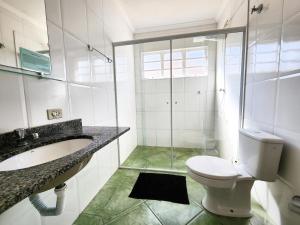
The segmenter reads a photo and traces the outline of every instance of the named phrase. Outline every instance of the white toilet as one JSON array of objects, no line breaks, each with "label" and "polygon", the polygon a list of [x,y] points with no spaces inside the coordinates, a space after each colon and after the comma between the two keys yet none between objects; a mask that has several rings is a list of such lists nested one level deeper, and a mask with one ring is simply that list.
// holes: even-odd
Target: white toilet
[{"label": "white toilet", "polygon": [[206,194],[202,201],[203,207],[212,213],[225,216],[238,217],[251,217],[251,189],[255,180],[270,181],[274,181],[276,178],[283,145],[283,140],[271,134],[259,131],[240,129],[239,133],[239,162],[235,163],[221,158],[209,156],[196,156],[191,158],[186,161],[189,176],[196,181],[202,184],[206,189]]}]

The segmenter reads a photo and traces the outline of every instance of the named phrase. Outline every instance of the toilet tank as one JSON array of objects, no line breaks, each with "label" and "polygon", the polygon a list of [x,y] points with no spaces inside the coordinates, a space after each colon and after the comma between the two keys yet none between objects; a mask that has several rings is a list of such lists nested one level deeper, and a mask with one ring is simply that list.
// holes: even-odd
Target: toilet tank
[{"label": "toilet tank", "polygon": [[273,181],[276,179],[281,155],[283,146],[283,140],[280,138],[271,134],[262,131],[243,129],[239,129],[239,158],[245,169],[249,174],[258,180],[269,181]]}]

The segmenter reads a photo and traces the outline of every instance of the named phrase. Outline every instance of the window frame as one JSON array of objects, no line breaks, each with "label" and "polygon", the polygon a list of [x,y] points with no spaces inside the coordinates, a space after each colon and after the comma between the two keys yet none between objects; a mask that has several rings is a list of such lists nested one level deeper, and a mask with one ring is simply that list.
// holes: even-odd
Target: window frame
[{"label": "window frame", "polygon": [[[180,69],[184,70],[182,76],[174,76],[171,78],[178,78],[197,77],[201,77],[208,76],[209,66],[209,59],[208,61],[209,55],[209,46],[207,45],[203,45],[203,46],[180,48],[173,50],[173,53],[177,51],[181,52],[182,56],[182,58],[180,59],[172,60],[172,62],[178,60],[182,61],[182,66],[181,68],[177,68],[175,69]],[[155,51],[141,52],[141,56],[140,59],[142,63],[141,64],[142,79],[146,79],[144,80],[150,79],[165,79],[170,78],[170,69],[171,65],[170,54],[170,50],[158,50],[160,51]],[[200,74],[195,76],[187,75],[186,69],[197,68],[204,68],[202,67],[206,68],[206,73],[204,74],[200,73]],[[205,55],[204,57],[186,58],[187,54],[187,52],[193,50],[204,50]],[[205,65],[203,66],[191,66],[187,67],[186,65],[188,60],[193,60],[196,59],[205,60]],[[154,53],[159,54],[160,61],[149,61],[145,62],[144,60],[144,56],[149,54],[156,54]],[[144,68],[144,64],[147,63],[158,63],[156,62],[160,62],[160,69],[146,70]],[[148,71],[155,71],[160,72],[160,75],[156,77],[146,77],[144,73]],[[166,52],[169,56],[169,60],[165,60],[165,58]],[[169,67],[165,67],[165,66],[166,61],[167,63],[168,61]],[[169,74],[165,75],[165,71],[169,71]],[[172,67],[172,68],[174,72],[174,67]]]}]

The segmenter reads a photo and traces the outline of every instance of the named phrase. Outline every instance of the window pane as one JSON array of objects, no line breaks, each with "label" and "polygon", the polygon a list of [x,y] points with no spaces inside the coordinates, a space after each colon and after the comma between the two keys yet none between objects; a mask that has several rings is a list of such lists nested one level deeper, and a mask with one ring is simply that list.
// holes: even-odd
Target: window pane
[{"label": "window pane", "polygon": [[198,59],[187,59],[186,62],[186,67],[196,67],[203,66],[207,66],[207,62],[206,58],[200,58]]},{"label": "window pane", "polygon": [[182,68],[183,68],[183,61],[181,60],[174,60],[172,64],[173,69]]},{"label": "window pane", "polygon": [[146,53],[148,54],[144,54],[144,62],[147,62],[160,61],[160,54],[158,53]]},{"label": "window pane", "polygon": [[161,63],[159,62],[147,62],[149,63],[144,63],[144,69],[145,71],[150,70],[160,70],[161,68]]},{"label": "window pane", "polygon": [[[173,51],[172,54],[172,59],[174,60],[183,59],[183,54],[182,50],[178,51]],[[164,60],[170,60],[170,52],[166,53],[164,55]]]},{"label": "window pane", "polygon": [[172,59],[175,60],[182,59],[183,57],[183,52],[181,51],[173,51],[172,54]]},{"label": "window pane", "polygon": [[207,76],[208,74],[207,68],[205,67],[196,67],[192,68],[187,68],[185,69],[185,73],[186,77],[202,76]]},{"label": "window pane", "polygon": [[187,50],[186,53],[186,58],[196,58],[207,57],[207,53],[206,49],[199,49],[195,50]]},{"label": "window pane", "polygon": [[170,69],[170,61],[164,61],[164,69]]}]

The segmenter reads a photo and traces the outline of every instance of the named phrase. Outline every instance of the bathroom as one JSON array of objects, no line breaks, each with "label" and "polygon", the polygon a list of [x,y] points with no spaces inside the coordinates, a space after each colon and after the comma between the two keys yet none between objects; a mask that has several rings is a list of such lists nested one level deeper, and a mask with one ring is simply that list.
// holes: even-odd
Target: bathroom
[{"label": "bathroom", "polygon": [[0,0],[0,221],[0,225],[71,225],[104,224],[215,225],[298,225],[300,220],[300,179],[298,174],[300,158],[299,126],[300,70],[298,45],[300,38],[300,2],[296,0],[152,0]]}]

